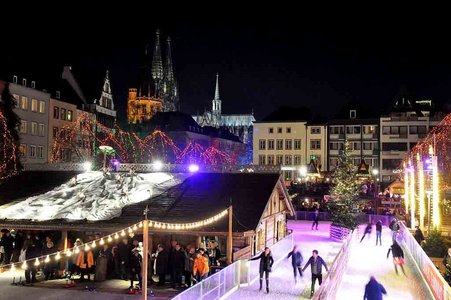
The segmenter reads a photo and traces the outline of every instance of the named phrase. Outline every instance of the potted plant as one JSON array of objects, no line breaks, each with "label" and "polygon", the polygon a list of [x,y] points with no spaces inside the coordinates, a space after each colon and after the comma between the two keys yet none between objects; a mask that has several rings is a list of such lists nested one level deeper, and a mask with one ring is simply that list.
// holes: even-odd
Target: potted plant
[{"label": "potted plant", "polygon": [[343,240],[355,229],[358,223],[357,219],[359,212],[356,200],[359,195],[360,187],[353,161],[350,155],[350,146],[348,141],[345,141],[343,150],[341,152],[338,158],[338,163],[335,170],[334,179],[334,184],[330,191],[331,198],[327,203],[327,207],[330,213],[332,223],[330,229],[330,238],[337,240]]}]

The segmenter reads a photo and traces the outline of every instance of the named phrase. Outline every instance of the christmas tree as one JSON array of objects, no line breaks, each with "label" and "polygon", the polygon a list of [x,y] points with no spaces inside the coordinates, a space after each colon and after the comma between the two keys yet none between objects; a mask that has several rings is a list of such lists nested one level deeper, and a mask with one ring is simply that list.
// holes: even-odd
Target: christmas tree
[{"label": "christmas tree", "polygon": [[19,138],[18,129],[20,124],[20,120],[13,110],[16,105],[16,100],[11,94],[9,88],[9,84],[5,82],[0,97],[0,119],[3,118],[0,128],[0,180],[16,174],[23,169],[19,159],[20,155],[19,150]]},{"label": "christmas tree", "polygon": [[350,149],[349,142],[345,141],[343,150],[341,152],[338,158],[338,163],[335,170],[334,181],[334,185],[330,191],[331,199],[327,205],[330,212],[333,224],[338,225],[353,230],[357,225],[358,208],[357,206],[356,199],[359,194],[360,187],[353,161],[350,155]]}]

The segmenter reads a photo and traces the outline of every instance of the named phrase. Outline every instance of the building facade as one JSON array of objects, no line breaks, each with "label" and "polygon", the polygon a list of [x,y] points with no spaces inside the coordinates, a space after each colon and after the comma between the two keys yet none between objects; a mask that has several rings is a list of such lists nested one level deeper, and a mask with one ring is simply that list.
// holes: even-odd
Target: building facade
[{"label": "building facade", "polygon": [[340,151],[343,150],[345,139],[349,142],[354,165],[357,167],[363,162],[369,166],[369,172],[379,168],[379,119],[359,119],[356,110],[349,110],[349,119],[340,119],[330,120],[327,125],[327,158],[328,156],[327,167],[327,171],[334,171],[337,164]]},{"label": "building facade", "polygon": [[[58,99],[50,98],[49,113],[48,140],[48,157],[49,161],[52,161],[52,150],[54,146],[55,140],[59,135],[64,135],[65,131],[64,128],[70,127],[77,118],[77,106],[75,105]],[[59,153],[60,160],[66,162],[71,161],[71,149],[60,149],[61,153]],[[64,138],[63,136],[60,137]]]},{"label": "building facade", "polygon": [[171,44],[171,40],[169,36],[166,41],[166,54],[164,62],[160,43],[160,33],[157,29],[153,54],[152,58],[146,46],[144,55],[143,64],[140,71],[138,87],[133,87],[129,89],[127,105],[127,112],[128,122],[132,124],[142,123],[148,121],[159,111],[166,112],[179,111],[179,98],[178,89],[173,67]]},{"label": "building facade", "polygon": [[219,86],[219,74],[216,74],[216,80],[215,95],[212,101],[212,111],[206,111],[201,115],[194,115],[193,118],[201,127],[208,126],[218,128],[226,128],[233,134],[239,137],[243,143],[247,143],[252,142],[250,136],[251,138],[253,127],[253,123],[255,120],[253,113],[247,114],[222,114],[222,100],[220,99]]},{"label": "building facade", "polygon": [[306,138],[307,138],[305,147],[306,151],[306,162],[309,163],[313,161],[317,167],[318,171],[322,171],[326,170],[327,164],[327,125],[323,124],[307,123],[306,126]]},{"label": "building facade", "polygon": [[310,161],[307,157],[307,136],[306,129],[307,121],[263,121],[254,123],[253,140],[253,163],[256,165],[276,165],[281,166],[283,173],[283,179],[287,182],[297,179],[300,175],[299,171],[301,166],[305,166]]},{"label": "building facade", "polygon": [[50,94],[36,89],[36,82],[23,78],[19,78],[15,74],[10,85],[10,90],[17,102],[17,106],[14,111],[20,119],[20,126],[19,131],[20,143],[21,161],[23,165],[34,163],[48,163],[48,152],[49,146],[48,139],[49,117]]},{"label": "building facade", "polygon": [[401,96],[394,104],[391,112],[386,116],[380,118],[381,165],[380,179],[385,184],[390,183],[400,176],[403,168],[402,164],[410,150],[419,142],[424,138],[433,126],[437,125],[444,116],[443,113],[432,112],[432,101],[428,100],[423,100],[415,101]]}]

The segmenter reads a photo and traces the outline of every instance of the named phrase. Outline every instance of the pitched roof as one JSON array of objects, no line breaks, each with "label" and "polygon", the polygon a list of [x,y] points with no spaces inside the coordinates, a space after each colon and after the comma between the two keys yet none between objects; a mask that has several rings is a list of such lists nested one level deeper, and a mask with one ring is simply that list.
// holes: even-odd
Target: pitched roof
[{"label": "pitched roof", "polygon": [[[57,220],[43,221],[39,222],[28,220],[0,220],[0,226],[11,227],[49,229],[95,230],[115,230],[139,222],[143,217],[143,212],[147,205],[149,209],[148,218],[157,221],[179,223],[184,223],[202,220],[214,216],[229,207],[231,200],[233,207],[233,232],[243,232],[256,229],[268,201],[274,189],[278,185],[280,174],[258,173],[197,173],[187,178],[180,184],[168,189],[162,194],[145,201],[125,207],[120,217],[105,221],[89,221],[83,220],[79,221]],[[199,229],[198,232],[228,232],[228,220],[226,216],[217,222]]]}]

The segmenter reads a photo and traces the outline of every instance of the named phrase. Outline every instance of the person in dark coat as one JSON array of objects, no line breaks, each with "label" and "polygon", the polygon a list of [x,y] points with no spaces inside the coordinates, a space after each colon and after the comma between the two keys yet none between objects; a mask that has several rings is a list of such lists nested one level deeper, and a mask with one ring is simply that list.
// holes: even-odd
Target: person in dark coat
[{"label": "person in dark coat", "polygon": [[121,279],[126,280],[127,280],[127,271],[129,268],[129,262],[132,248],[129,242],[126,238],[121,241],[123,242],[118,245],[119,262],[120,266],[120,275]]},{"label": "person in dark coat", "polygon": [[184,251],[182,250],[180,245],[178,244],[177,244],[171,256],[171,260],[170,263],[172,266],[172,285],[174,286],[178,284],[182,285],[181,284],[181,276],[184,269],[186,256]]},{"label": "person in dark coat", "polygon": [[[37,250],[36,244],[36,240],[30,233],[28,236],[27,234],[27,239],[25,240],[23,248],[26,252],[25,253],[25,259],[27,260],[31,260],[39,256],[41,252]],[[36,267],[33,262],[27,262],[27,267],[25,271],[25,276],[26,282],[27,284],[31,284],[36,282],[36,274],[37,272]]]},{"label": "person in dark coat", "polygon": [[196,258],[195,248],[194,247],[190,247],[185,259],[185,283],[186,287],[191,287],[193,283],[192,277],[193,271],[194,262]]},{"label": "person in dark coat", "polygon": [[420,246],[421,246],[422,243],[425,239],[423,234],[420,228],[418,227],[420,226],[416,226],[416,230],[414,236],[415,240],[417,241]]},{"label": "person in dark coat", "polygon": [[[10,231],[6,230],[1,238],[1,243],[0,245],[3,246],[4,252],[4,256],[3,263],[5,264],[9,264],[11,260],[14,248],[13,245],[14,240],[10,233]],[[1,264],[1,260],[0,262]]]},{"label": "person in dark coat", "polygon": [[383,246],[382,245],[381,239],[382,231],[382,222],[380,219],[376,224],[376,245],[377,247],[379,241],[379,245]]},{"label": "person in dark coat", "polygon": [[383,294],[386,295],[387,293],[383,285],[376,281],[375,277],[371,275],[369,283],[365,286],[364,300],[382,300]]},{"label": "person in dark coat", "polygon": [[23,233],[21,231],[17,231],[15,236],[14,239],[13,259],[13,262],[18,262],[19,260],[20,253],[23,247],[24,241],[25,241],[25,237]]},{"label": "person in dark coat", "polygon": [[395,269],[397,275],[398,273],[397,265],[398,267],[398,264],[401,268],[404,275],[406,275],[403,267],[404,263],[404,254],[402,249],[399,244],[395,241],[389,249],[387,253],[387,260],[391,251],[392,252],[393,262]]},{"label": "person in dark coat", "polygon": [[313,297],[316,280],[317,278],[320,286],[322,283],[322,266],[324,266],[327,272],[329,270],[328,269],[327,265],[322,258],[318,255],[318,251],[317,250],[313,250],[312,255],[302,270],[303,272],[310,264],[311,266],[312,281],[311,286],[311,297],[312,295]]},{"label": "person in dark coat", "polygon": [[364,234],[361,239],[360,242],[360,244],[368,233],[369,237],[370,239],[372,228],[372,223],[368,223],[365,229]]},{"label": "person in dark coat", "polygon": [[294,246],[292,251],[288,253],[287,259],[291,257],[291,261],[293,269],[295,284],[297,283],[297,272],[299,272],[299,276],[301,277],[303,276],[302,271],[302,267],[301,267],[303,260],[303,259],[302,255],[297,246]]},{"label": "person in dark coat", "polygon": [[[55,279],[56,273],[56,262],[52,259],[50,259],[50,261],[45,263],[44,270],[45,280],[54,279]],[[54,244],[50,239],[46,244],[47,245],[43,248],[42,255],[50,255],[54,253],[55,253],[55,249]]]},{"label": "person in dark coat", "polygon": [[165,277],[168,271],[168,253],[164,248],[163,244],[159,244],[158,247],[158,252],[156,260],[156,273],[157,273],[159,277],[159,281],[157,285],[162,286],[165,284]]},{"label": "person in dark coat", "polygon": [[132,251],[132,254],[129,261],[130,273],[130,286],[129,290],[134,288],[134,280],[137,276],[138,277],[139,287],[141,290],[142,284],[142,277],[141,273],[142,265],[142,258],[140,254],[139,253],[139,249],[135,247]]},{"label": "person in dark coat", "polygon": [[318,230],[319,218],[319,209],[317,208],[316,207],[313,218],[312,230],[313,230],[315,225],[316,225],[316,230]]},{"label": "person in dark coat", "polygon": [[265,273],[266,285],[266,290],[268,294],[269,292],[269,274],[272,270],[272,266],[274,262],[274,260],[271,254],[269,247],[265,247],[265,251],[260,254],[260,255],[255,257],[249,260],[256,260],[260,259],[259,269],[260,279],[259,284],[260,282],[260,287],[259,289],[261,292],[262,288],[263,276]]},{"label": "person in dark coat", "polygon": [[392,241],[395,242],[396,240],[397,235],[400,228],[400,227],[396,219],[393,219],[390,224],[389,227],[391,229],[392,233]]}]

